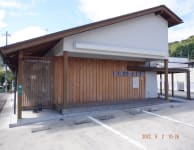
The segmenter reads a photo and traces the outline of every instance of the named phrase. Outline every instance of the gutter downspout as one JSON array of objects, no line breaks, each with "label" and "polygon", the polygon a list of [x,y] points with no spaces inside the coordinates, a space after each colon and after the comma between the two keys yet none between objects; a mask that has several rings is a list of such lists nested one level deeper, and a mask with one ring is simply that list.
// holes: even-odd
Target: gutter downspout
[{"label": "gutter downspout", "polygon": [[17,69],[15,69],[14,74],[14,114],[16,114],[16,98],[17,84]]}]

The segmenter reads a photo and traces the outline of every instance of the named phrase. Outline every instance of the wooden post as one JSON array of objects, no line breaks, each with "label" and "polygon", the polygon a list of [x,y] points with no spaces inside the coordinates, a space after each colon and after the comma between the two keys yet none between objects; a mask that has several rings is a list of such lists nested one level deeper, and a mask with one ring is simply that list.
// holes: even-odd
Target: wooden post
[{"label": "wooden post", "polygon": [[162,95],[162,74],[160,72],[160,95]]},{"label": "wooden post", "polygon": [[171,76],[171,83],[172,85],[171,84],[172,90],[172,98],[174,95],[174,73],[172,73]]},{"label": "wooden post", "polygon": [[68,107],[67,106],[68,94],[67,90],[68,86],[67,88],[68,80],[68,52],[66,51],[64,51],[63,60],[63,94],[64,108]]},{"label": "wooden post", "polygon": [[166,58],[164,61],[164,77],[165,75],[164,79],[165,79],[164,85],[165,95],[165,99],[168,100],[168,61]]},{"label": "wooden post", "polygon": [[187,99],[191,99],[190,90],[190,71],[188,69],[187,74]]},{"label": "wooden post", "polygon": [[21,119],[22,117],[22,66],[23,56],[23,52],[21,51],[19,51],[18,58],[18,85],[17,89],[18,93],[17,108],[17,119]]}]

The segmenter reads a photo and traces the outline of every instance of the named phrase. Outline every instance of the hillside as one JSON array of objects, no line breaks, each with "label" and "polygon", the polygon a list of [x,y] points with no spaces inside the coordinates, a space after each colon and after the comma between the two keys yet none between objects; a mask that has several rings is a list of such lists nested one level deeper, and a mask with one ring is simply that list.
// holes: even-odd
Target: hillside
[{"label": "hillside", "polygon": [[186,39],[181,41],[177,41],[169,43],[169,56],[178,57],[187,57],[187,58],[189,57],[190,59],[194,59],[194,36],[190,36],[190,37]]}]

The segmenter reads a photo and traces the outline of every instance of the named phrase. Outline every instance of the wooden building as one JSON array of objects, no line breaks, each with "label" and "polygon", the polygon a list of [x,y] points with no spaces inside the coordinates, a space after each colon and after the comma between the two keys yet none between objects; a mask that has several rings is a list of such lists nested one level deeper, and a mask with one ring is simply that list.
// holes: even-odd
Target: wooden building
[{"label": "wooden building", "polygon": [[183,23],[181,19],[164,5],[132,13],[85,25],[54,33],[29,40],[2,47],[0,49],[5,61],[13,71],[17,77],[17,87],[18,91],[17,106],[18,118],[22,118],[22,109],[27,109],[35,107],[40,103],[45,108],[51,108],[55,107],[59,110],[72,106],[91,104],[108,104],[126,101],[157,97],[157,81],[156,77],[157,71],[129,69],[139,67],[148,67],[150,62],[154,60],[160,60],[164,61],[165,85],[165,98],[168,99],[168,80],[167,76],[168,72],[168,28],[178,24]]}]

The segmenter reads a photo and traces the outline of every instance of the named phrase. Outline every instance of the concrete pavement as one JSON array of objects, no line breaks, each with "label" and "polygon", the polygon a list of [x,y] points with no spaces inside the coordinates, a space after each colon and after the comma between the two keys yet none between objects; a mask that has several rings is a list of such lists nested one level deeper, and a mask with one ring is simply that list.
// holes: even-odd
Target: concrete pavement
[{"label": "concrete pavement", "polygon": [[0,128],[9,128],[9,124],[14,121],[12,120],[15,119],[16,119],[14,114],[12,113],[14,113],[13,106],[14,105],[13,94],[9,93],[0,93],[0,97],[1,101],[5,101],[2,111],[0,113]]},{"label": "concrete pavement", "polygon": [[89,113],[79,116],[74,116],[62,119],[54,120],[26,126],[11,128],[0,126],[0,149],[4,150],[8,150],[12,149],[16,150],[29,149],[53,150],[70,149],[88,150],[92,149],[101,150],[107,149],[108,150],[130,150],[128,149],[137,150],[145,149],[154,150],[161,150],[165,149],[174,150],[180,149],[185,150],[192,150],[194,146],[194,106],[194,101],[186,101],[184,102],[175,102],[158,105],[136,108],[122,109],[115,111],[103,111],[95,114]]}]

